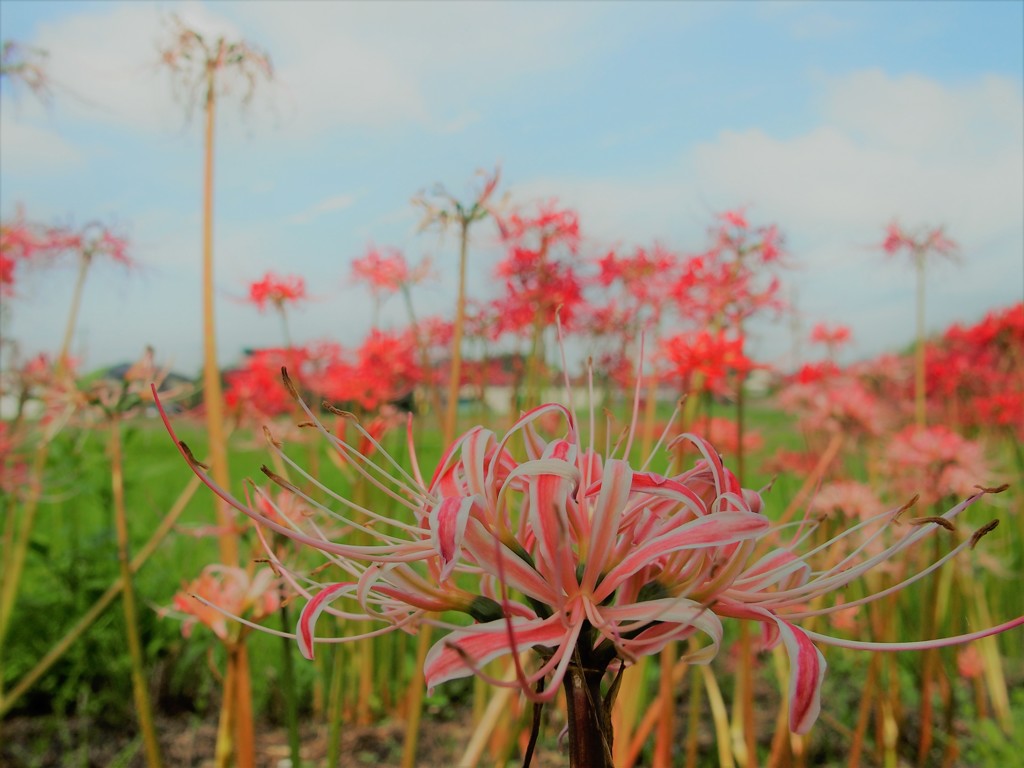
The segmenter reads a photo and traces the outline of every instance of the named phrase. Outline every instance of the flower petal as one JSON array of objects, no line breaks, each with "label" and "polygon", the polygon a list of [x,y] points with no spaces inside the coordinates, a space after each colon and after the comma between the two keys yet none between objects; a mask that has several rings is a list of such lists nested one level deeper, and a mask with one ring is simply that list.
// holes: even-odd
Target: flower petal
[{"label": "flower petal", "polygon": [[331,584],[325,587],[306,603],[300,615],[296,629],[296,635],[301,653],[307,660],[313,660],[315,639],[314,632],[317,619],[328,604],[345,591],[350,591],[357,585],[351,582]]},{"label": "flower petal", "polygon": [[[506,619],[498,619],[459,631],[455,631],[436,643],[427,654],[424,665],[424,677],[429,690],[446,681],[473,674],[475,669],[512,651]],[[554,618],[542,621],[513,618],[511,622],[514,630],[516,653],[536,645],[551,646],[560,644],[566,637],[569,630]]]},{"label": "flower petal", "polygon": [[819,715],[821,703],[820,699],[821,687],[827,666],[823,656],[804,631],[776,617],[782,640],[786,648],[790,661],[789,694],[790,703],[789,712],[790,730],[798,734],[806,734],[810,729]]}]

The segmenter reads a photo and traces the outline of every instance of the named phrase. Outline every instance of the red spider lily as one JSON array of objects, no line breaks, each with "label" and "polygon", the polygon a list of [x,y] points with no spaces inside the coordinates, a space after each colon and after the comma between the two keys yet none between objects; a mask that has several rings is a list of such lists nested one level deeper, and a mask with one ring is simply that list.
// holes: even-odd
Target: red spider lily
[{"label": "red spider lily", "polygon": [[619,282],[626,293],[638,307],[644,309],[657,319],[663,310],[665,302],[670,298],[669,292],[679,260],[679,256],[658,243],[649,249],[637,247],[631,255],[623,256],[611,251],[598,261],[599,273],[596,281],[605,288]]},{"label": "red spider lily", "polygon": [[134,266],[134,262],[128,254],[128,241],[124,238],[114,234],[111,229],[99,222],[91,222],[76,230],[71,228],[55,227],[46,231],[47,244],[46,249],[47,254],[74,253],[87,262],[91,262],[98,257],[106,257],[126,267]]},{"label": "red spider lily", "polygon": [[496,267],[496,275],[505,280],[505,295],[496,301],[499,333],[537,333],[554,324],[556,310],[565,328],[571,328],[577,308],[583,303],[583,282],[571,261],[558,256],[563,249],[573,256],[577,253],[580,238],[577,214],[573,210],[559,208],[553,200],[541,205],[536,215],[525,217],[519,214],[512,214],[502,221],[502,236],[508,248],[507,257]]},{"label": "red spider lily", "polygon": [[800,425],[806,432],[831,434],[840,433],[852,436],[879,436],[889,421],[881,401],[858,380],[850,377],[838,377],[815,383],[795,383],[788,386],[780,393],[778,400],[780,406],[788,411],[799,415]]},{"label": "red spider lily", "polygon": [[850,341],[851,337],[850,327],[841,325],[831,326],[824,323],[817,323],[812,329],[810,338],[813,343],[819,343],[824,344],[831,348],[844,344]]},{"label": "red spider lily", "polygon": [[[405,518],[363,507],[332,492],[299,468],[302,482],[339,501],[342,511],[329,510],[290,482],[265,469],[273,481],[322,514],[365,532],[375,543],[360,545],[330,541],[312,521],[299,527],[283,526],[213,482],[183,443],[177,443],[188,464],[219,497],[266,528],[325,554],[349,575],[344,582],[321,584],[297,576],[269,552],[288,583],[308,600],[295,630],[302,654],[312,658],[317,642],[343,642],[427,623],[450,631],[427,654],[424,671],[428,687],[475,673],[494,684],[518,688],[533,701],[551,700],[564,681],[633,663],[638,657],[658,653],[669,641],[690,638],[689,663],[707,663],[721,650],[723,616],[763,623],[767,646],[783,643],[790,658],[790,728],[804,734],[817,718],[826,663],[814,643],[880,650],[922,649],[964,642],[1024,625],[1024,617],[963,636],[905,644],[846,640],[801,628],[798,624],[889,596],[975,544],[991,525],[951,547],[930,566],[883,590],[840,603],[826,600],[897,557],[904,560],[940,527],[937,523],[898,527],[902,509],[874,516],[809,549],[817,522],[775,527],[761,513],[761,496],[741,488],[709,443],[689,433],[675,440],[693,443],[702,457],[691,470],[662,475],[595,451],[580,435],[573,410],[550,403],[527,412],[502,438],[483,427],[473,427],[450,446],[427,482],[414,461],[411,474],[380,450],[373,460],[328,431],[299,399],[306,416],[335,450],[347,456],[362,477],[406,510]],[[318,638],[315,623],[324,611],[346,619],[374,621],[380,628],[352,638]],[[517,670],[514,681],[494,680],[482,670],[486,662],[510,656]],[[942,515],[943,527],[954,527],[957,516],[991,490],[980,491]],[[462,611],[475,621],[470,626],[453,625],[431,614],[447,610]],[[868,542],[893,529],[893,541],[870,555],[855,542]],[[532,648],[541,650],[536,666],[522,665],[519,654]],[[547,436],[538,426],[554,414],[562,428]],[[848,556],[829,559],[829,550],[850,543]],[[459,587],[454,574],[475,582],[471,592]],[[621,450],[630,453],[634,423]]]},{"label": "red spider lily", "polygon": [[47,251],[50,247],[49,239],[26,221],[20,211],[13,221],[0,222],[0,296],[14,296],[15,270],[18,262],[30,260],[36,253]]},{"label": "red spider lily", "polygon": [[756,367],[752,360],[743,353],[744,336],[734,337],[724,331],[714,333],[702,330],[694,332],[679,334],[662,341],[660,355],[667,367],[666,377],[682,381],[684,389],[688,390],[694,381],[701,380],[703,390],[725,395],[731,390],[727,385],[732,374],[747,373]]},{"label": "red spider lily", "polygon": [[959,674],[963,677],[969,679],[979,678],[984,673],[984,661],[978,648],[977,644],[970,644],[961,649],[957,655],[957,669]]},{"label": "red spider lily", "polygon": [[792,380],[799,384],[813,384],[826,381],[839,375],[841,370],[831,361],[826,360],[818,363],[811,363],[803,365],[793,376]]},{"label": "red spider lily", "polygon": [[281,604],[280,581],[270,568],[262,568],[254,576],[242,568],[219,565],[210,565],[205,568],[200,577],[184,587],[173,599],[173,607],[185,616],[182,628],[183,635],[188,637],[197,622],[207,626],[221,639],[226,641],[237,636],[240,625],[226,620],[226,614],[243,617],[252,622],[258,622],[275,612]]},{"label": "red spider lily", "polygon": [[906,250],[917,258],[929,253],[948,257],[952,257],[958,252],[958,245],[945,235],[944,228],[940,227],[924,230],[918,234],[910,233],[895,221],[888,225],[885,238],[881,245],[882,249],[889,255],[894,255]]},{"label": "red spider lily", "polygon": [[775,225],[751,228],[742,212],[732,211],[718,216],[719,224],[711,229],[712,245],[706,252],[691,257],[683,263],[681,272],[670,291],[682,314],[703,326],[711,324],[733,326],[765,309],[780,311],[785,307],[778,295],[781,284],[778,277],[767,272],[764,268],[779,264],[783,254],[780,235]]},{"label": "red spider lily", "polygon": [[812,510],[828,514],[834,512],[840,513],[843,517],[854,520],[866,520],[874,518],[884,511],[884,507],[876,492],[868,485],[853,481],[836,481],[824,485],[816,494],[811,503]]},{"label": "red spider lily", "polygon": [[975,426],[984,425],[1024,430],[1024,379],[1021,375],[1020,349],[1024,347],[1024,302],[1007,309],[990,312],[979,322],[971,326],[953,325],[940,338],[927,346],[926,391],[937,407],[963,401],[965,407],[954,417],[958,423]]},{"label": "red spider lily", "polygon": [[38,260],[53,260],[66,253],[76,253],[87,267],[95,257],[107,257],[126,266],[132,266],[133,262],[127,252],[127,240],[114,234],[108,227],[97,222],[92,222],[77,230],[67,227],[49,227],[29,222],[20,211],[14,219],[0,224],[0,295],[14,296],[15,269],[19,262]]},{"label": "red spider lily", "polygon": [[490,215],[500,222],[501,201],[495,202],[493,198],[501,178],[501,170],[497,166],[491,174],[479,169],[475,175],[482,181],[469,197],[470,202],[464,203],[460,201],[442,185],[437,185],[430,194],[422,193],[416,196],[412,202],[424,209],[424,218],[420,229],[425,229],[436,223],[443,229],[450,223],[457,223],[467,227],[475,221],[481,220]]},{"label": "red spider lily", "polygon": [[12,259],[0,252],[0,295],[9,297],[14,295],[15,272],[16,262]]},{"label": "red spider lily", "polygon": [[225,406],[239,419],[260,422],[268,417],[274,417],[289,411],[292,406],[292,400],[280,380],[281,367],[286,366],[298,374],[300,382],[305,380],[304,372],[312,354],[306,348],[266,348],[251,351],[245,363],[241,367],[225,372]]},{"label": "red spider lily", "polygon": [[924,503],[932,503],[970,492],[977,483],[990,480],[992,473],[984,456],[984,450],[980,444],[966,439],[943,425],[922,429],[912,426],[896,434],[889,444],[886,455],[886,468],[899,493],[920,492]]},{"label": "red spider lily", "polygon": [[540,252],[557,245],[562,245],[575,254],[580,240],[578,215],[574,210],[560,208],[556,200],[550,200],[540,204],[536,213],[531,216],[516,212],[499,219],[502,238],[508,242],[517,242],[526,247],[532,244],[535,251]]},{"label": "red spider lily", "polygon": [[267,272],[263,278],[250,284],[249,289],[249,301],[262,311],[269,305],[280,311],[287,305],[296,304],[307,298],[304,278],[296,275],[279,276],[272,272]]},{"label": "red spider lily", "polygon": [[351,275],[353,282],[367,284],[375,295],[399,292],[404,286],[413,285],[425,279],[430,273],[430,259],[424,259],[417,266],[410,268],[402,252],[393,248],[385,248],[379,249],[371,245],[364,256],[352,262]]},{"label": "red spider lily", "polygon": [[570,329],[574,326],[577,311],[583,303],[582,282],[572,265],[557,263],[538,263],[532,259],[520,260],[517,254],[513,254],[498,267],[498,274],[506,279],[504,296],[494,301],[497,322],[496,333],[527,334],[537,326],[547,328],[554,324],[556,311],[564,327]]},{"label": "red spider lily", "polygon": [[374,411],[384,403],[402,398],[409,394],[421,380],[422,372],[417,360],[415,345],[410,333],[394,333],[372,330],[360,347],[351,356],[340,352],[329,359],[317,372],[310,374],[308,380],[313,389],[331,400],[352,404],[366,411]]},{"label": "red spider lily", "polygon": [[976,397],[972,402],[972,407],[979,422],[1012,430],[1024,438],[1024,391],[1019,390],[1010,392],[994,393]]}]

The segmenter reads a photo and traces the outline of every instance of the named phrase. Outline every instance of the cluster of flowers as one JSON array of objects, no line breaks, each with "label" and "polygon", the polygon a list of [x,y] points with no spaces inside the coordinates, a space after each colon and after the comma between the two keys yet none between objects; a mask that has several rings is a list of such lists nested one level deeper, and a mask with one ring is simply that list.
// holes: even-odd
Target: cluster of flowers
[{"label": "cluster of flowers", "polygon": [[296,382],[305,393],[337,402],[342,402],[366,412],[374,412],[384,404],[405,398],[422,379],[413,336],[409,331],[396,333],[372,330],[360,346],[350,350],[337,344],[320,343],[288,348],[265,348],[252,351],[243,365],[225,374],[226,383],[225,400],[228,407],[238,418],[260,420],[289,412],[292,401],[279,379],[282,365],[295,372]]},{"label": "cluster of flowers", "polygon": [[[947,329],[941,337],[930,342],[926,348],[927,392],[934,409],[953,423],[969,428],[986,427],[1005,428],[1024,439],[1024,359],[1021,352],[1024,348],[1024,301],[1009,308],[990,312],[978,323],[968,326],[956,324]],[[955,414],[945,412],[954,401],[960,410]]]},{"label": "cluster of flowers", "polygon": [[[745,353],[741,321],[762,309],[780,309],[778,278],[763,272],[781,261],[780,240],[776,227],[751,227],[741,212],[722,213],[711,230],[711,247],[687,258],[659,245],[621,253],[611,251],[590,262],[580,254],[581,238],[577,214],[553,201],[540,205],[534,214],[495,215],[506,256],[494,269],[504,292],[491,301],[469,307],[465,335],[493,344],[504,338],[527,339],[560,322],[565,331],[590,337],[601,369],[619,386],[632,386],[635,339],[646,331],[656,349],[652,375],[684,390],[699,389],[725,395],[733,390],[735,375],[744,375],[756,366]],[[405,333],[374,330],[360,348],[346,352],[334,343],[254,350],[244,364],[227,375],[227,399],[236,412],[256,414],[257,418],[276,415],[288,409],[288,396],[275,381],[282,364],[291,370],[302,390],[367,411],[408,394],[415,386],[440,380],[451,339],[451,324],[434,318],[413,323]],[[428,260],[412,268],[399,250],[373,247],[352,264],[351,281],[367,285],[378,302],[429,277]],[[250,286],[248,299],[261,310],[270,305],[283,313],[307,298],[301,277],[268,274]],[[693,327],[662,339],[656,331],[669,314],[677,327]],[[461,371],[462,384],[478,384],[480,366],[466,365]]]},{"label": "cluster of flowers", "polygon": [[69,226],[41,226],[28,221],[21,212],[13,218],[0,223],[0,296],[11,296],[15,295],[16,273],[19,264],[29,263],[50,262],[74,253],[87,263],[98,257],[108,258],[124,266],[130,266],[134,263],[128,254],[128,240],[114,233],[112,229],[98,222],[92,222],[77,229]]}]

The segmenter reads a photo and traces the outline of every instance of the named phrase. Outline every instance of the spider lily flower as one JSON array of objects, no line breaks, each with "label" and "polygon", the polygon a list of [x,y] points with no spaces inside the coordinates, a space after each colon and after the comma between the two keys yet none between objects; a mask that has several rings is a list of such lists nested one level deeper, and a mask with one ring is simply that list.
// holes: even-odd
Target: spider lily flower
[{"label": "spider lily flower", "polygon": [[305,282],[301,276],[295,275],[279,276],[272,272],[267,272],[261,279],[253,282],[249,286],[249,292],[248,301],[255,305],[261,312],[269,305],[282,312],[286,305],[299,303],[307,298]]},{"label": "spider lily flower", "polygon": [[215,564],[207,566],[199,577],[183,588],[173,599],[173,608],[185,616],[181,631],[185,637],[189,637],[195,623],[201,623],[209,627],[221,640],[226,641],[237,638],[240,625],[228,622],[227,615],[246,616],[251,622],[257,622],[274,613],[281,604],[280,581],[270,568],[262,568],[253,575],[241,568]]},{"label": "spider lily flower", "polygon": [[[289,468],[339,507],[331,510],[270,469],[263,473],[316,511],[312,516],[284,521],[266,513],[266,504],[245,504],[209,478],[184,444],[178,446],[194,471],[223,499],[264,527],[318,550],[349,578],[325,585],[288,569],[268,550],[271,561],[297,593],[308,598],[295,631],[303,654],[312,658],[317,643],[356,639],[316,637],[315,624],[321,612],[379,623],[371,635],[430,623],[449,631],[428,652],[423,670],[428,687],[475,673],[496,685],[516,687],[532,701],[547,701],[585,675],[615,671],[680,639],[693,639],[686,656],[692,664],[709,663],[723,645],[722,617],[761,622],[767,646],[783,643],[790,659],[790,727],[805,734],[818,715],[825,660],[815,644],[894,650],[960,643],[1023,624],[1024,617],[970,635],[901,645],[844,640],[800,628],[799,621],[880,599],[916,581],[976,543],[990,527],[962,540],[932,565],[881,592],[830,605],[816,599],[833,594],[942,529],[953,528],[956,516],[990,490],[981,490],[939,518],[903,520],[905,509],[875,515],[817,546],[809,547],[814,521],[775,525],[763,514],[760,494],[742,488],[711,445],[694,434],[681,435],[667,447],[689,442],[700,454],[693,468],[661,474],[629,464],[633,428],[616,447],[600,452],[581,438],[575,412],[560,405],[546,404],[525,413],[502,438],[480,425],[467,431],[448,448],[428,482],[414,460],[408,473],[378,445],[372,457],[364,455],[324,427],[296,393],[285,372],[285,381],[316,430],[363,478],[407,511],[403,519],[361,506],[321,485],[271,441],[271,448]],[[361,531],[371,545],[329,540],[315,520],[320,516]],[[514,681],[494,680],[482,670],[487,661],[510,656],[516,672]],[[904,532],[882,548],[868,546],[890,527]],[[440,611],[459,611],[473,620],[467,625],[435,617]],[[521,662],[519,653],[532,649],[541,657],[533,666]],[[542,431],[553,414],[561,424],[553,436]],[[841,542],[842,557],[828,555]]]}]

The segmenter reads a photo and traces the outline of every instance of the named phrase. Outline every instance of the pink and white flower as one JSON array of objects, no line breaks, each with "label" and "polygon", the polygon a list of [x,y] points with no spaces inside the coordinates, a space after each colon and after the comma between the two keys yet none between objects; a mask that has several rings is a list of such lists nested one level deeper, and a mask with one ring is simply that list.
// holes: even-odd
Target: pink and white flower
[{"label": "pink and white flower", "polygon": [[[965,636],[898,645],[847,640],[800,628],[803,620],[852,609],[902,589],[975,544],[990,527],[958,539],[936,562],[879,592],[841,601],[816,599],[840,594],[871,571],[953,524],[959,514],[991,490],[980,490],[937,519],[900,521],[902,509],[872,515],[824,542],[809,546],[817,521],[774,525],[763,513],[761,496],[741,487],[710,444],[690,433],[658,446],[691,443],[700,454],[692,468],[673,467],[671,457],[663,474],[629,464],[633,427],[617,445],[600,452],[582,436],[573,410],[553,403],[526,412],[503,437],[480,425],[466,432],[447,449],[429,480],[424,480],[414,459],[408,473],[378,445],[370,457],[334,435],[300,399],[311,426],[370,484],[391,498],[401,513],[362,506],[322,485],[271,441],[271,448],[299,479],[294,484],[265,468],[263,473],[316,511],[310,517],[283,523],[266,509],[277,502],[257,487],[260,504],[243,503],[208,477],[183,443],[178,444],[189,464],[222,499],[270,530],[318,550],[349,578],[332,584],[290,571],[268,550],[269,557],[295,591],[308,599],[295,633],[304,656],[311,658],[319,642],[343,642],[427,623],[448,631],[427,654],[424,671],[428,687],[475,673],[497,685],[517,687],[532,701],[553,699],[570,669],[613,670],[660,651],[670,640],[693,639],[686,653],[691,664],[708,663],[721,650],[724,617],[761,622],[766,646],[782,643],[790,657],[790,727],[804,734],[817,718],[826,664],[817,644],[887,650],[914,649],[963,642],[1021,625],[1024,617]],[[377,622],[379,628],[357,637],[316,637],[316,619],[322,613]],[[328,519],[362,532],[367,544],[328,540],[316,519]],[[482,671],[486,662],[509,656],[517,668],[514,681],[495,680]],[[437,613],[458,611],[472,620],[467,626]],[[534,649],[540,659],[532,665],[521,663],[520,652]],[[300,490],[300,484],[333,501],[329,507]],[[541,428],[554,414],[561,426],[552,435]]]}]

